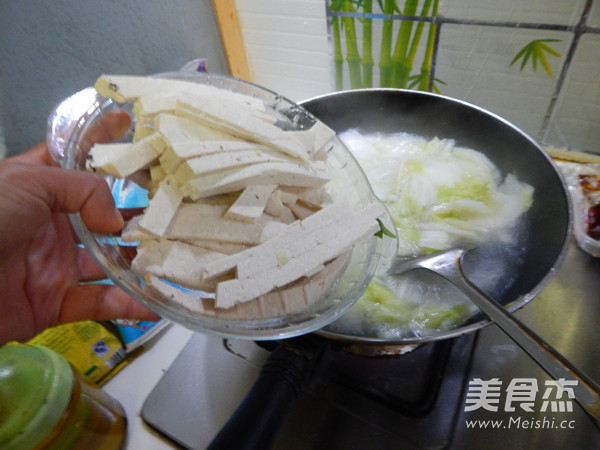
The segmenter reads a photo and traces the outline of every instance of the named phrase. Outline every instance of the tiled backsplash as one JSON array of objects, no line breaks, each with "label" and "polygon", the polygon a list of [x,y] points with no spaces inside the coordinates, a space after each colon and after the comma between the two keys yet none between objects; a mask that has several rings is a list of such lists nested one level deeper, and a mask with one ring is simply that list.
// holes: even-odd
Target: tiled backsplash
[{"label": "tiled backsplash", "polygon": [[[600,8],[598,0],[582,0],[567,2],[563,0],[447,0],[439,2],[439,33],[435,59],[435,76],[442,81],[438,86],[442,94],[468,101],[494,112],[512,122],[546,145],[600,153]],[[250,67],[255,80],[297,101],[334,90],[331,47],[327,24],[329,11],[324,0],[259,0],[248,2],[237,0]],[[562,56],[548,58],[554,75],[550,76],[539,66],[535,72],[529,63],[521,72],[520,62],[511,66],[511,61],[523,46],[536,39],[557,39],[549,45]],[[377,61],[378,45],[375,37],[384,17],[374,0],[374,56]],[[358,44],[360,50],[362,28],[355,13]],[[397,1],[401,9],[405,1]]]}]

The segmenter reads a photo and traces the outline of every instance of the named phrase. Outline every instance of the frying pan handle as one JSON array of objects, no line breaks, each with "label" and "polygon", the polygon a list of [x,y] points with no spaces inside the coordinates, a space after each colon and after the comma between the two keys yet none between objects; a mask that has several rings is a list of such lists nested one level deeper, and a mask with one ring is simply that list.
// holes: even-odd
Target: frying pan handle
[{"label": "frying pan handle", "polygon": [[224,426],[207,449],[214,450],[221,450],[266,449],[270,448],[279,430],[309,374],[311,358],[307,355],[289,348],[285,345],[281,345],[274,350],[263,367],[256,381],[234,414]]},{"label": "frying pan handle", "polygon": [[435,272],[450,280],[464,293],[491,319],[550,375],[556,380],[563,380],[567,381],[566,387],[572,387],[575,398],[578,402],[594,420],[596,424],[600,424],[600,386],[576,368],[566,359],[534,332],[521,322],[513,315],[509,313],[498,303],[479,289],[466,278],[459,260],[459,264],[448,265],[440,269],[436,268]]}]

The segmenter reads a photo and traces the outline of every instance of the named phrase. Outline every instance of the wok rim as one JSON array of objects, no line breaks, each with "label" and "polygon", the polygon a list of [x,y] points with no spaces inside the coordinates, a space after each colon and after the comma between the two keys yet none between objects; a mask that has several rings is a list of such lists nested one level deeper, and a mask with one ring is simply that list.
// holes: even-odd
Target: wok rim
[{"label": "wok rim", "polygon": [[[358,89],[337,91],[316,96],[297,102],[325,124],[326,122],[313,113],[308,104],[312,102],[325,100],[331,98],[350,95],[354,93],[367,93],[371,92],[400,94],[404,93],[416,96],[429,97],[448,102],[458,104],[477,111],[494,119],[516,132],[532,144],[542,157],[546,159],[558,178],[567,208],[567,224],[563,241],[554,263],[533,289],[509,302],[505,307],[508,312],[513,313],[525,306],[535,298],[540,292],[546,288],[563,265],[572,240],[573,222],[573,205],[564,176],[555,164],[551,157],[546,153],[538,142],[510,121],[486,109],[466,101],[435,93],[395,88],[364,88]],[[393,338],[383,338],[352,335],[320,329],[312,332],[322,337],[342,343],[363,345],[367,347],[384,346],[411,346],[453,338],[474,332],[495,322],[487,317],[481,320],[431,335]]]}]

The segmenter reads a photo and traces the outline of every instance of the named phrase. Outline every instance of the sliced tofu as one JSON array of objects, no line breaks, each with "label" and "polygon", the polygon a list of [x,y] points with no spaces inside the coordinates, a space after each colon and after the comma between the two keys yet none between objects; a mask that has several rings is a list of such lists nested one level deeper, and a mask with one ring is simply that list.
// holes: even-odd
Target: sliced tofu
[{"label": "sliced tofu", "polygon": [[255,245],[261,242],[261,238],[263,231],[263,226],[259,223],[247,223],[236,220],[228,219],[198,207],[198,204],[182,204],[173,219],[165,237],[172,239],[187,240],[203,240],[227,243],[233,243],[249,245]]},{"label": "sliced tofu", "polygon": [[203,248],[207,250],[211,250],[225,255],[231,255],[247,249],[250,246],[242,244],[222,242],[206,240],[198,239],[188,239],[183,241],[197,247]]},{"label": "sliced tofu", "polygon": [[164,151],[159,158],[160,164],[164,170],[173,173],[179,166],[183,162],[189,159],[204,156],[233,151],[251,150],[257,152],[264,152],[267,148],[258,144],[245,142],[237,140],[182,140],[178,141],[171,141],[169,146]]},{"label": "sliced tofu", "polygon": [[246,302],[303,277],[320,265],[348,251],[357,243],[373,235],[380,228],[375,220],[386,212],[381,204],[374,203],[366,208],[349,216],[347,220],[326,225],[303,235],[300,239],[295,238],[276,250],[258,251],[251,256],[247,250],[244,259],[236,266],[237,278],[217,283],[215,308],[229,308],[238,303]]},{"label": "sliced tofu", "polygon": [[185,291],[171,284],[152,274],[146,273],[145,280],[148,286],[154,289],[159,293],[170,300],[180,304],[184,308],[190,311],[205,314],[207,314],[211,309],[212,300],[208,300],[212,295],[201,292]]},{"label": "sliced tofu", "polygon": [[144,215],[140,215],[132,218],[127,222],[121,232],[121,240],[124,242],[135,242],[139,241],[156,239],[156,236],[143,230],[139,227],[139,223],[143,216]]},{"label": "sliced tofu", "polygon": [[283,222],[283,221],[274,219],[273,217],[266,214],[264,214],[257,220],[262,224],[263,228],[261,236],[260,242],[263,243],[280,235],[286,232],[291,223],[297,220],[289,222]]},{"label": "sliced tofu", "polygon": [[268,200],[264,210],[267,214],[271,215],[286,223],[290,223],[296,220],[297,218],[292,212],[289,207],[289,205],[293,204],[297,201],[297,196],[288,195],[278,188],[271,195]]},{"label": "sliced tofu", "polygon": [[132,142],[136,142],[141,140],[155,133],[155,128],[153,123],[141,122],[138,121],[135,126],[134,133],[133,132]]},{"label": "sliced tofu", "polygon": [[127,177],[139,170],[146,168],[159,157],[165,147],[164,140],[158,135],[154,134],[134,143],[107,143],[95,144],[90,151],[89,156],[89,163],[90,167],[99,172],[104,174],[111,175],[121,178]]},{"label": "sliced tofu", "polygon": [[162,180],[167,176],[167,172],[165,170],[162,165],[157,164],[151,166],[149,170],[150,176],[150,190],[155,192],[159,185]]},{"label": "sliced tofu", "polygon": [[192,179],[202,177],[219,172],[219,173],[255,164],[272,162],[287,163],[286,159],[279,155],[269,151],[256,149],[254,150],[234,150],[226,152],[221,152],[203,156],[188,159],[182,162],[175,172],[175,177],[182,186]]},{"label": "sliced tofu", "polygon": [[308,168],[292,163],[268,162],[243,167],[239,169],[233,169],[202,177],[192,179],[182,187],[183,192],[192,199],[198,199],[219,194],[238,191],[255,184],[270,184],[312,187],[319,187],[324,185],[330,180],[325,171],[318,168]]},{"label": "sliced tofu", "polygon": [[332,199],[326,190],[322,188],[297,189],[292,187],[287,187],[283,186],[280,188],[282,191],[282,198],[287,195],[295,197],[296,201],[310,205],[321,205],[328,204],[332,203]]},{"label": "sliced tofu", "polygon": [[313,126],[309,130],[301,132],[310,133],[314,138],[314,142],[313,151],[316,152],[320,150],[330,141],[336,136],[336,132],[328,126],[321,121],[317,120]]},{"label": "sliced tofu", "polygon": [[150,202],[138,224],[139,228],[146,232],[158,236],[164,236],[183,199],[183,195],[176,182],[172,177],[169,176],[161,181],[157,190]]},{"label": "sliced tofu", "polygon": [[271,239],[262,241],[262,245],[250,248],[246,251],[223,259],[217,262],[208,265],[205,269],[207,277],[218,276],[235,268],[246,259],[260,257],[260,255],[270,255],[276,258],[291,245],[297,243],[304,233],[316,230],[320,228],[338,223],[344,219],[349,209],[346,205],[336,204],[322,210],[312,216],[307,218],[303,221],[296,221],[286,227],[273,235]]},{"label": "sliced tofu", "polygon": [[324,149],[324,147],[332,138],[336,136],[336,132],[322,122],[317,120],[310,129],[292,130],[288,131],[289,134],[304,144],[313,158],[319,151]]},{"label": "sliced tofu", "polygon": [[133,114],[139,119],[150,119],[160,113],[169,113],[173,114],[176,108],[177,96],[167,92],[160,92],[149,95],[147,95],[137,98],[133,107]]},{"label": "sliced tofu", "polygon": [[230,105],[219,103],[215,98],[207,101],[198,101],[192,96],[187,96],[178,100],[178,107],[177,114],[219,130],[223,131],[248,140],[266,145],[292,157],[305,161],[309,159],[308,148],[291,134],[284,131],[275,125],[249,115]]},{"label": "sliced tofu", "polygon": [[287,315],[302,311],[324,295],[337,280],[347,263],[349,255],[344,254],[324,266],[322,270],[310,277],[302,279],[260,297],[254,301],[238,304],[228,309],[215,308],[212,296],[193,292],[185,292],[153,276],[147,278],[148,283],[163,295],[170,298],[190,310],[221,319],[246,320],[254,320]]},{"label": "sliced tofu", "polygon": [[192,289],[214,290],[216,284],[214,280],[204,280],[202,274],[202,268],[205,263],[224,257],[223,254],[198,247],[182,242],[163,239],[144,241],[137,246],[137,254],[132,263],[132,269],[139,273],[150,274],[168,279],[173,282]]},{"label": "sliced tofu", "polygon": [[249,222],[255,222],[263,213],[270,196],[277,186],[275,185],[251,185],[244,189],[240,195],[230,208],[229,207],[224,217]]},{"label": "sliced tofu", "polygon": [[94,87],[100,95],[110,98],[118,102],[132,102],[141,97],[148,96],[163,92],[167,92],[171,94],[176,94],[181,93],[185,94],[190,93],[224,99],[237,102],[242,105],[249,106],[258,110],[265,110],[264,102],[260,99],[218,88],[209,85],[197,83],[183,79],[174,79],[140,76],[103,74],[96,80]]},{"label": "sliced tofu", "polygon": [[316,210],[312,208],[304,205],[303,204],[295,203],[296,204],[289,205],[289,208],[296,218],[301,219],[305,219],[312,215],[315,211]]},{"label": "sliced tofu", "polygon": [[160,113],[154,119],[153,126],[156,130],[165,140],[168,146],[175,142],[190,140],[196,141],[201,140],[243,141],[232,135],[198,123],[194,121],[178,116],[166,113]]},{"label": "sliced tofu", "polygon": [[[133,172],[147,174],[150,202],[144,214],[128,222],[121,236],[123,241],[138,242],[138,253],[133,264],[134,270],[147,275],[148,283],[165,295],[182,299],[188,308],[218,317],[247,319],[287,314],[299,311],[321,296],[343,269],[351,247],[377,231],[378,204],[353,212],[345,205],[331,205],[319,211],[326,196],[324,187],[330,180],[325,164],[326,150],[322,147],[336,134],[318,120],[310,130],[284,131],[276,125],[276,115],[262,100],[187,81],[140,77],[102,75],[95,84],[98,92],[117,101],[133,101],[136,124],[135,143],[112,151],[117,162],[115,172],[139,166]],[[112,165],[110,151],[105,155],[107,168]],[[156,153],[140,150],[154,145]],[[177,283],[186,289],[179,290],[169,282]],[[187,287],[205,292],[186,291]]]}]

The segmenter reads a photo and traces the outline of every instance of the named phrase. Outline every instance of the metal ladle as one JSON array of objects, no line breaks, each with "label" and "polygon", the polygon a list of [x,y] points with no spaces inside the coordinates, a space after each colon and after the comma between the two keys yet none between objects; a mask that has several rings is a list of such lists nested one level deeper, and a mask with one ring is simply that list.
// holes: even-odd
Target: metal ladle
[{"label": "metal ladle", "polygon": [[438,274],[452,283],[459,289],[492,320],[551,376],[558,381],[575,381],[573,388],[575,399],[587,412],[594,420],[597,426],[600,424],[600,386],[577,369],[566,359],[534,332],[507,311],[497,302],[468,280],[463,270],[463,257],[471,249],[463,248],[454,248],[442,252],[409,259],[402,259],[395,262],[389,270],[390,274],[395,275],[416,269],[426,269]]}]

